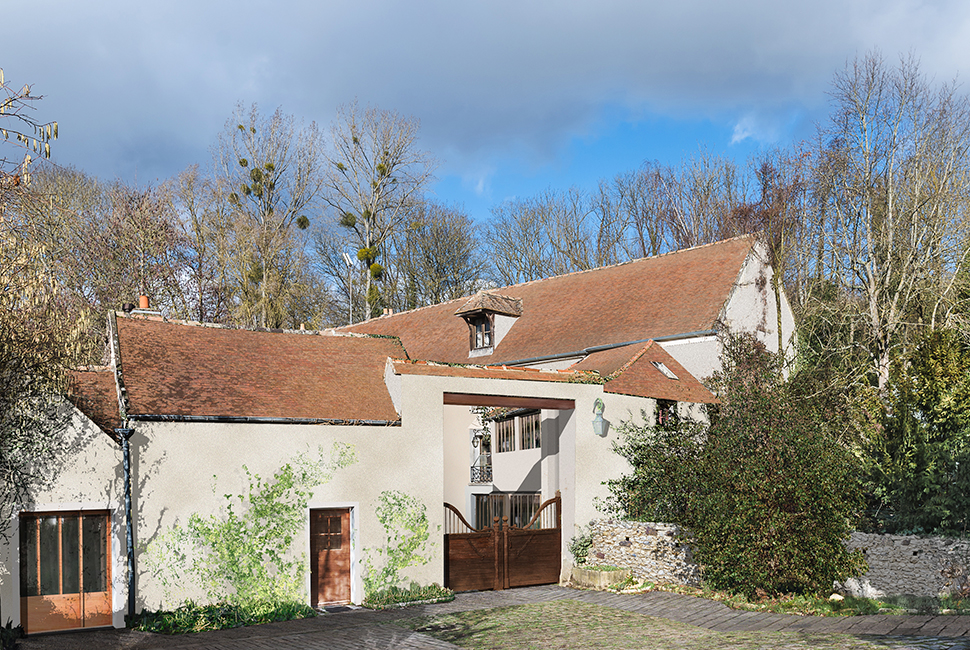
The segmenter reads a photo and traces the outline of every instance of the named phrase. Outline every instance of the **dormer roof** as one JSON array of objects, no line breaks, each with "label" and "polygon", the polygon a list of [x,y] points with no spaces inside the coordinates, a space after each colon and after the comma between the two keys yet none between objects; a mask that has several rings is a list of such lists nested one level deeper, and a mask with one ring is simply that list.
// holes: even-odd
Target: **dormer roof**
[{"label": "dormer roof", "polygon": [[522,299],[500,294],[490,291],[480,291],[473,296],[456,311],[454,315],[463,316],[483,312],[488,312],[516,317],[522,316]]}]

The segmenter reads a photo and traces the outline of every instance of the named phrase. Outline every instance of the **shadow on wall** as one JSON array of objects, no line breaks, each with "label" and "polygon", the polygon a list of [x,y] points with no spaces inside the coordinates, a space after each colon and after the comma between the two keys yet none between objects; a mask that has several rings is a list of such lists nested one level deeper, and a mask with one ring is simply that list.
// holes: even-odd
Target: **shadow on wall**
[{"label": "shadow on wall", "polygon": [[[145,512],[142,506],[152,494],[152,479],[159,475],[161,467],[167,458],[167,452],[163,452],[151,463],[146,466],[142,459],[152,447],[153,441],[139,427],[134,425],[135,433],[130,437],[132,483],[131,492],[132,523],[136,583],[136,612],[149,606],[138,587],[149,573],[140,566],[139,557],[146,544],[161,532],[163,516],[170,509],[166,506],[156,512],[151,513]],[[118,461],[115,467],[115,480],[118,487],[117,500],[122,511],[116,520],[120,529],[112,531],[121,541],[121,554],[127,558],[124,512],[124,473],[121,446],[116,444]],[[144,533],[144,541],[140,538],[139,532]],[[149,523],[153,518],[155,523]]]}]

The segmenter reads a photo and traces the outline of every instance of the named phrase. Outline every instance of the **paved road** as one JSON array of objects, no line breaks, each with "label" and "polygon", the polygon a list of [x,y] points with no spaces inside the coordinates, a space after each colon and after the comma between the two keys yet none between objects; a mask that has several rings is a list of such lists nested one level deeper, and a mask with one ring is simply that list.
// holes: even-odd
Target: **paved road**
[{"label": "paved road", "polygon": [[710,600],[663,592],[629,595],[576,590],[555,586],[541,586],[493,592],[460,593],[453,602],[381,611],[359,610],[296,621],[189,635],[165,636],[127,630],[100,630],[33,637],[22,641],[23,650],[75,650],[81,648],[95,648],[135,650],[163,648],[182,648],[186,650],[268,650],[309,649],[332,650],[355,649],[457,649],[454,645],[393,625],[397,619],[564,599],[571,599],[669,619],[720,632],[739,631],[788,631],[838,633],[892,637],[894,647],[899,647],[898,641],[906,641],[906,647],[947,650],[970,650],[970,616],[909,616],[807,617],[739,611]]}]

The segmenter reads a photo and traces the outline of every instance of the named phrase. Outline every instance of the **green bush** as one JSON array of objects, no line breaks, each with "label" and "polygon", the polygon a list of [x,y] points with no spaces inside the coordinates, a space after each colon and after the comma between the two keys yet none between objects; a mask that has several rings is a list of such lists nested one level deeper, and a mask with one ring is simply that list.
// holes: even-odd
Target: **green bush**
[{"label": "green bush", "polygon": [[592,534],[587,530],[583,530],[580,534],[571,538],[568,548],[577,565],[584,565],[588,560],[588,554],[593,542]]},{"label": "green bush", "polygon": [[831,589],[833,581],[858,574],[865,567],[860,552],[849,552],[844,543],[862,506],[858,460],[831,432],[839,423],[824,419],[827,410],[802,399],[796,381],[784,381],[779,360],[748,335],[726,340],[723,369],[711,380],[721,403],[712,411],[709,427],[687,422],[664,427],[641,427],[628,422],[620,426],[621,440],[614,448],[632,464],[633,474],[608,482],[612,497],[607,505],[625,516],[643,521],[663,521],[680,524],[691,532],[696,560],[704,566],[704,580],[714,588],[750,594],[811,593]]},{"label": "green bush", "polygon": [[171,611],[158,611],[144,610],[132,620],[127,621],[130,628],[144,631],[165,634],[179,634],[232,628],[313,617],[317,614],[306,604],[294,601],[273,603],[263,602],[252,602],[245,604],[228,603],[224,602],[210,605],[197,605],[190,601]]},{"label": "green bush", "polygon": [[936,331],[925,335],[909,353],[898,358],[892,368],[888,395],[889,405],[883,420],[883,427],[872,437],[869,452],[872,462],[870,475],[872,496],[871,513],[875,529],[879,531],[955,535],[965,535],[970,521],[970,351],[954,332]]},{"label": "green bush", "polygon": [[8,619],[7,623],[0,628],[0,649],[5,650],[12,650],[18,646],[18,640],[24,636],[24,631],[22,626],[12,626],[12,621]]},{"label": "green bush", "polygon": [[369,593],[363,601],[364,606],[375,609],[381,609],[410,603],[431,602],[448,602],[454,600],[455,596],[453,591],[435,583],[423,587],[412,581],[409,588],[394,586]]}]

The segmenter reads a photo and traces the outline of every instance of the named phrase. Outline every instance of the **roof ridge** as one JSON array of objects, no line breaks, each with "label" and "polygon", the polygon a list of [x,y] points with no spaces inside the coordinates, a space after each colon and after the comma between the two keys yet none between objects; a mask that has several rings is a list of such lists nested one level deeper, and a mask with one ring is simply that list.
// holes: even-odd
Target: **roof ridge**
[{"label": "roof ridge", "polygon": [[611,381],[619,377],[643,356],[648,349],[652,347],[655,343],[654,339],[650,339],[623,365],[605,378],[607,382]]},{"label": "roof ridge", "polygon": [[554,279],[561,278],[608,269],[616,268],[627,265],[661,258],[689,252],[709,247],[717,246],[738,240],[748,238],[755,238],[754,234],[748,233],[725,239],[667,252],[661,253],[651,256],[641,257],[612,264],[574,271],[558,275],[535,279],[502,287],[504,289],[525,286]]},{"label": "roof ridge", "polygon": [[143,314],[130,314],[116,310],[114,312],[116,316],[124,319],[136,321],[149,321],[182,326],[245,332],[304,335],[313,336],[327,336],[351,338],[391,339],[399,339],[399,337],[379,334],[339,331],[338,328],[305,329],[274,328],[237,326],[230,324],[204,322],[192,320],[168,318],[169,317]]}]

